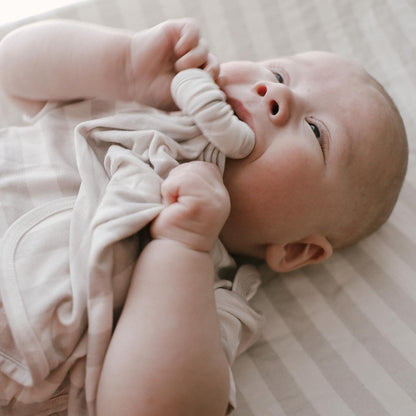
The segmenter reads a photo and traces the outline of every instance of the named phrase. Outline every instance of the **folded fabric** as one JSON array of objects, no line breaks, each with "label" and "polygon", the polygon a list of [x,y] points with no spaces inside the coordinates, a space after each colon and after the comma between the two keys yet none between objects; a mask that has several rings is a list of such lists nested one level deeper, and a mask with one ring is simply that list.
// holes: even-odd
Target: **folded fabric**
[{"label": "folded fabric", "polygon": [[[87,403],[90,414],[94,414],[96,390],[105,354],[113,328],[113,312],[123,304],[133,269],[143,242],[141,231],[164,209],[160,194],[160,185],[169,172],[180,163],[197,160],[216,163],[223,172],[226,157],[245,157],[254,145],[254,136],[250,129],[234,115],[222,92],[209,76],[199,69],[179,74],[173,84],[172,90],[177,103],[186,110],[169,114],[146,107],[122,110],[113,115],[79,123],[74,130],[74,148],[77,172],[80,178],[80,185],[76,193],[47,203],[23,215],[7,231],[2,241],[2,251],[0,287],[4,310],[8,320],[14,344],[0,359],[0,369],[17,385],[24,386],[13,399],[16,405],[48,400],[64,383],[69,383],[68,414],[82,415]],[[217,280],[215,285],[224,348],[231,364],[237,354],[249,346],[257,336],[262,319],[246,303],[259,283],[259,275],[252,268],[240,270],[234,283],[227,280]],[[219,241],[212,253],[218,270],[236,266]],[[49,281],[50,293],[43,296],[37,288]],[[235,391],[232,391],[231,403],[235,402]],[[49,259],[39,264],[40,257]]]}]

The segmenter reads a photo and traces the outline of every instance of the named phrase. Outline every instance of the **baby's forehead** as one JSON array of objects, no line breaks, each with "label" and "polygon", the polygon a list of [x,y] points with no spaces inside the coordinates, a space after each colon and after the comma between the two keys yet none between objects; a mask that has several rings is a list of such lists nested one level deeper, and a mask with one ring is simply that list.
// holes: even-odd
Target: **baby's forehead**
[{"label": "baby's forehead", "polygon": [[364,111],[364,107],[378,107],[380,100],[379,85],[369,74],[364,67],[335,53],[323,51],[309,51],[276,58],[272,60],[265,61],[266,65],[277,69],[282,68],[288,84],[295,88],[300,86],[309,91],[314,91],[315,97],[308,97],[320,100],[319,106],[325,106],[324,102],[331,107],[335,105],[347,109],[353,107],[358,111]]},{"label": "baby's forehead", "polygon": [[[282,61],[282,65],[287,66],[289,73],[293,70],[293,75],[302,79],[307,79],[309,89],[316,85],[316,96],[322,100],[314,105],[321,110],[324,118],[329,115],[337,126],[341,127],[348,137],[355,138],[354,142],[358,149],[354,145],[350,156],[355,159],[355,150],[360,154],[374,153],[374,142],[384,135],[390,109],[384,90],[376,80],[362,66],[339,55],[330,52],[320,51],[310,51],[288,56]],[[362,162],[361,157],[357,157],[357,164],[366,163],[365,158]]]},{"label": "baby's forehead", "polygon": [[367,82],[369,77],[367,71],[360,65],[340,55],[331,52],[318,50],[314,50],[310,51],[304,52],[278,57],[265,61],[270,65],[274,64],[288,67],[289,71],[291,69],[299,71],[313,71],[315,70],[324,77],[333,76],[337,78],[353,78],[357,81]]}]

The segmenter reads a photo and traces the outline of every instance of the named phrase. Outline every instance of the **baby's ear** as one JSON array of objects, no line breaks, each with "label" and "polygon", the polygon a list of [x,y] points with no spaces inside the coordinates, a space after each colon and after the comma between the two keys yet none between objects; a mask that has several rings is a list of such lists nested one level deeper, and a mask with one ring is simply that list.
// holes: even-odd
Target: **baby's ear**
[{"label": "baby's ear", "polygon": [[326,238],[321,235],[313,235],[304,239],[294,242],[283,244],[271,244],[266,247],[265,260],[271,269],[278,272],[288,272],[300,268],[309,264],[318,263],[330,257],[333,252],[332,246]]}]

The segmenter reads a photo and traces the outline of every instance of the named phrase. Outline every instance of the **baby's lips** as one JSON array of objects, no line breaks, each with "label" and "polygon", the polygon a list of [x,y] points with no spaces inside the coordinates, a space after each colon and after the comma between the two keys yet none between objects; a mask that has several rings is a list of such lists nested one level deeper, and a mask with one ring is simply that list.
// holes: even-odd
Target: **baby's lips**
[{"label": "baby's lips", "polygon": [[199,69],[193,68],[179,72],[173,79],[171,87],[172,95],[177,105],[187,114],[192,117],[206,138],[228,157],[237,159],[246,157],[250,154],[254,147],[255,143],[255,138],[254,133],[249,126],[238,118],[231,107],[226,101],[226,97],[224,93],[217,85],[209,74]]},{"label": "baby's lips", "polygon": [[[229,105],[227,104],[230,108],[233,113],[231,122],[229,127],[230,131],[239,131],[239,135],[235,137],[236,143],[234,144],[236,145],[224,152],[228,158],[239,159],[247,157],[251,153],[254,148],[255,144],[255,137],[254,133],[250,127],[244,122],[239,119],[234,113]],[[227,134],[227,131],[224,133]]]}]

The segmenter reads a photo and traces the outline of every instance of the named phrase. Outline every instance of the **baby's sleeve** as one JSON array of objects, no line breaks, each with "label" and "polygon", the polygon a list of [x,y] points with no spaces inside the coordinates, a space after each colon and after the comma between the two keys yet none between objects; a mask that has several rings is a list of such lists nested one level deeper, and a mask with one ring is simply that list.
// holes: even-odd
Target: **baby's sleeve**
[{"label": "baby's sleeve", "polygon": [[254,147],[255,141],[254,133],[247,124],[240,120],[234,113],[231,107],[226,101],[226,96],[208,73],[200,69],[192,68],[183,71],[177,74],[173,80],[171,86],[172,95],[177,105],[182,111],[193,119],[205,137],[228,157],[237,159],[246,157],[250,154]]},{"label": "baby's sleeve", "polygon": [[71,104],[84,100],[74,100],[70,101],[48,101],[40,108],[38,112],[29,114],[24,111],[22,116],[24,122],[29,124],[33,124],[46,115],[56,109]]},{"label": "baby's sleeve", "polygon": [[264,317],[250,306],[249,302],[257,291],[261,281],[259,272],[255,266],[247,264],[239,268],[234,278],[233,282],[221,280],[216,282],[215,291],[215,298],[220,327],[222,345],[229,364],[230,376],[230,383],[229,404],[227,414],[229,414],[237,407],[236,398],[237,392],[233,374],[231,368],[237,356],[245,351],[258,340],[264,323]]}]

